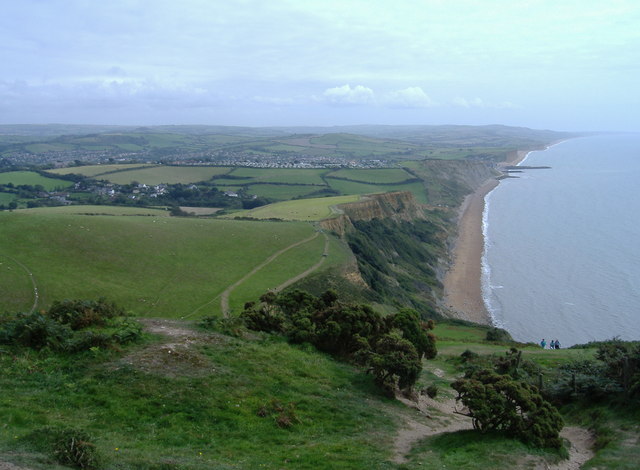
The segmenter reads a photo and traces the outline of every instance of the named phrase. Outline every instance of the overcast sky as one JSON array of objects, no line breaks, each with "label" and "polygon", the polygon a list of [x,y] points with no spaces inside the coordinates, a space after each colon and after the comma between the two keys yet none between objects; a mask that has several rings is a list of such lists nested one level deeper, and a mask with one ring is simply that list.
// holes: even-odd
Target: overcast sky
[{"label": "overcast sky", "polygon": [[640,0],[118,0],[8,0],[3,2],[0,18],[0,123],[175,124],[205,124],[261,126],[288,125],[394,124],[502,124],[561,130],[640,130]]}]

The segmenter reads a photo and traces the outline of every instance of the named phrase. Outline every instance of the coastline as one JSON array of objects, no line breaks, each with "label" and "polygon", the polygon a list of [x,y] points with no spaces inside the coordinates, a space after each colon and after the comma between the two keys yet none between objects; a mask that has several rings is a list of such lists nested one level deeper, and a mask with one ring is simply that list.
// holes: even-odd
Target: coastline
[{"label": "coastline", "polygon": [[[452,264],[444,279],[444,304],[456,318],[486,325],[492,325],[492,318],[485,305],[482,290],[482,259],[484,251],[483,220],[485,205],[485,197],[499,185],[499,179],[491,178],[483,183],[475,192],[467,196],[459,209],[458,224],[458,234],[452,252]],[[498,168],[519,164],[526,158],[529,152],[520,150],[512,153]]]}]

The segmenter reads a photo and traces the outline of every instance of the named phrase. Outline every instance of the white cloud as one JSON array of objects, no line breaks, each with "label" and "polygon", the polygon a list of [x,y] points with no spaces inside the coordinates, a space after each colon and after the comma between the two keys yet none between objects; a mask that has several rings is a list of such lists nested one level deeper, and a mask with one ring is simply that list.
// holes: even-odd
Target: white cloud
[{"label": "white cloud", "polygon": [[497,103],[487,102],[482,99],[478,97],[472,99],[468,99],[461,97],[456,97],[451,101],[454,106],[466,108],[481,108],[504,109],[511,109],[518,108],[518,106],[511,102],[505,101]]},{"label": "white cloud", "polygon": [[410,108],[424,108],[431,107],[435,105],[434,101],[423,91],[421,87],[408,87],[404,89],[393,91],[384,96],[384,103],[391,107]]},{"label": "white cloud", "polygon": [[325,101],[331,104],[340,105],[354,105],[375,104],[376,100],[375,95],[372,89],[361,85],[357,85],[353,88],[348,84],[345,85],[326,89],[323,93],[322,98]]}]

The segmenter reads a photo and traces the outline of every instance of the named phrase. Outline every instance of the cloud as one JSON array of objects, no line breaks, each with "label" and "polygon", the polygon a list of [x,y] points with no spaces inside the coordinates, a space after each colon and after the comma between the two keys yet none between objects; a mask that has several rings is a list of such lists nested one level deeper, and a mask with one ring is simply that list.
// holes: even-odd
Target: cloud
[{"label": "cloud", "polygon": [[416,87],[408,87],[404,89],[393,91],[384,96],[384,103],[390,107],[409,108],[426,108],[435,106],[434,101],[425,93],[421,87],[414,86]]},{"label": "cloud", "polygon": [[514,109],[519,107],[513,103],[508,101],[504,101],[499,103],[495,103],[487,102],[482,99],[477,97],[469,100],[462,97],[456,97],[451,101],[454,106],[466,108],[481,108],[504,109]]},{"label": "cloud", "polygon": [[375,104],[376,102],[375,95],[372,89],[361,85],[357,85],[353,88],[348,84],[345,85],[326,89],[323,93],[322,100],[335,105],[356,105]]}]

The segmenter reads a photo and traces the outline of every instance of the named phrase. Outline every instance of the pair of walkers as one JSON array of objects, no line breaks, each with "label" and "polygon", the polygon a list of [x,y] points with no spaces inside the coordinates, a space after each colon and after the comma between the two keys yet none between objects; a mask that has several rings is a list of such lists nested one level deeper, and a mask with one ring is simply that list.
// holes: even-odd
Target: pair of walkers
[{"label": "pair of walkers", "polygon": [[[560,349],[560,344],[559,340],[555,339],[557,340],[551,340],[551,342],[549,344],[549,349]],[[540,346],[544,349],[546,349],[546,344],[547,346],[546,340],[543,338],[541,342],[540,341]]]}]

